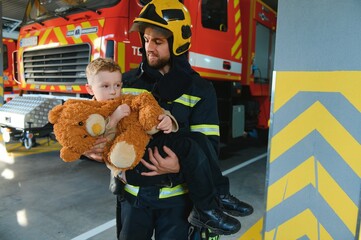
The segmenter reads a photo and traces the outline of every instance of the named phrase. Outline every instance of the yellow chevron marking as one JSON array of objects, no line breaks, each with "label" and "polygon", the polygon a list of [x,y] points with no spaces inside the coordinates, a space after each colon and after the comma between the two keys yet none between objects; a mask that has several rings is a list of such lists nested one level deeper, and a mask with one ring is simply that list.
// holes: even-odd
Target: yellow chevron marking
[{"label": "yellow chevron marking", "polygon": [[242,49],[241,47],[237,53],[236,53],[235,57],[236,59],[240,59],[242,55]]},{"label": "yellow chevron marking", "polygon": [[118,63],[121,68],[121,71],[124,72],[125,72],[125,57],[124,59],[125,53],[125,44],[123,43],[118,43]]},{"label": "yellow chevron marking", "polygon": [[[79,37],[75,37],[73,33],[73,37],[72,35],[71,37],[76,44],[78,44],[83,43],[82,39]],[[74,24],[70,24],[72,25],[67,25],[67,29],[68,31],[72,31],[76,29],[74,28],[76,28]]]},{"label": "yellow chevron marking", "polygon": [[327,231],[323,226],[324,225],[319,224],[319,226],[320,238],[318,239],[327,240],[333,240],[333,238]]},{"label": "yellow chevron marking", "polygon": [[66,90],[66,86],[64,85],[60,85],[58,86],[59,90]]},{"label": "yellow chevron marking", "polygon": [[341,219],[350,230],[352,232],[356,231],[354,223],[357,221],[358,208],[341,188],[326,171],[320,162],[317,163],[317,172],[318,186],[316,186],[316,171],[314,161],[315,161],[314,157],[310,157],[299,166],[291,171],[289,173],[273,184],[268,189],[267,208],[266,210],[268,211],[296,193],[311,183],[316,188],[324,199]]},{"label": "yellow chevron marking", "polygon": [[279,240],[275,238],[276,229],[273,229],[267,232],[265,230],[264,235],[264,240]]},{"label": "yellow chevron marking", "polygon": [[235,30],[235,34],[237,37],[240,33],[241,29],[241,25],[239,24],[237,24]]},{"label": "yellow chevron marking", "polygon": [[[95,33],[89,33],[91,34],[87,34],[87,35],[92,42],[96,41],[97,38],[98,40],[98,35]],[[82,22],[81,24],[83,28],[89,28],[93,26],[89,23],[91,22]],[[100,46],[100,42],[99,44],[94,44],[95,48],[95,49],[99,50]]]},{"label": "yellow chevron marking", "polygon": [[340,218],[352,233],[356,233],[356,225],[358,213],[358,208],[338,184],[334,180],[323,167],[318,161],[318,178],[319,192],[325,200]]},{"label": "yellow chevron marking", "polygon": [[310,239],[316,239],[329,240],[333,239],[319,222],[312,212],[308,209],[307,209],[278,227],[277,231],[274,229],[268,232],[265,232],[265,240],[275,240],[294,239],[298,239],[306,235]]},{"label": "yellow chevron marking", "polygon": [[99,20],[98,21],[99,25],[102,27],[104,27],[105,19],[104,18]]},{"label": "yellow chevron marking", "polygon": [[232,47],[231,51],[232,57],[236,51],[241,44],[241,38],[238,38],[237,40]]},{"label": "yellow chevron marking", "polygon": [[75,91],[81,91],[81,89],[79,85],[72,85],[72,89]]},{"label": "yellow chevron marking", "polygon": [[66,27],[68,31],[71,31],[75,30],[75,25],[74,24],[70,24],[66,26]]},{"label": "yellow chevron marking", "polygon": [[48,28],[48,30],[47,28],[39,41],[39,45],[44,45],[46,40],[47,40],[47,39],[49,35],[52,30],[52,28]]},{"label": "yellow chevron marking", "polygon": [[317,72],[278,72],[276,74],[275,90],[283,94],[274,94],[274,110],[275,112],[287,102],[291,98],[300,91],[305,91],[310,92],[314,91],[321,92],[339,92],[343,94],[357,109],[361,110],[361,100],[359,92],[354,89],[361,89],[361,71],[353,71]]},{"label": "yellow chevron marking", "polygon": [[291,171],[286,175],[279,180],[268,187],[267,202],[267,211],[268,211],[299,191],[311,183],[316,189],[316,181],[314,165],[314,157],[311,157],[305,161],[296,168]]},{"label": "yellow chevron marking", "polygon": [[241,30],[241,26],[240,22],[241,14],[240,10],[238,6],[239,4],[239,0],[235,0],[234,3],[234,9],[236,9],[236,12],[234,17],[235,27],[235,36],[237,40],[236,41],[233,45],[231,49],[231,55],[235,57],[236,59],[240,59],[242,55],[241,44],[241,38],[240,34]]},{"label": "yellow chevron marking", "polygon": [[263,218],[261,218],[237,240],[262,240],[262,236],[263,222]]},{"label": "yellow chevron marking", "polygon": [[[312,106],[291,122],[271,139],[270,158],[271,163],[282,154],[301,140],[308,134],[316,128],[326,140],[340,155],[355,172],[361,178],[361,165],[359,161],[361,154],[361,146],[327,110],[320,102],[315,102]],[[287,139],[287,141],[283,140]]]},{"label": "yellow chevron marking", "polygon": [[54,86],[50,86],[50,90],[52,91],[56,89],[55,88]]},{"label": "yellow chevron marking", "polygon": [[83,43],[83,39],[80,37],[75,37],[74,35],[70,37],[73,39],[74,43],[78,44]]},{"label": "yellow chevron marking", "polygon": [[56,36],[58,40],[61,44],[66,44],[67,42],[65,37],[64,36],[64,35],[61,30],[60,27],[55,27],[54,30]]},{"label": "yellow chevron marking", "polygon": [[[240,15],[240,11],[239,8],[236,12],[235,17],[234,15],[235,23],[236,23],[240,21],[241,13]],[[241,24],[236,24],[239,25]]]},{"label": "yellow chevron marking", "polygon": [[40,85],[40,88],[41,90],[45,90],[47,86],[45,85]]}]

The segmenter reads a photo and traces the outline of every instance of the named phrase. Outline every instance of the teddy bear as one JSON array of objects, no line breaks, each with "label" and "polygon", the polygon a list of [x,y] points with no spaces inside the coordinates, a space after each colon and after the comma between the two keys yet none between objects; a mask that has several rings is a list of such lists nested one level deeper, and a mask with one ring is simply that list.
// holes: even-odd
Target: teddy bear
[{"label": "teddy bear", "polygon": [[60,158],[67,163],[79,159],[82,154],[93,147],[97,137],[102,136],[106,130],[107,117],[111,115],[118,106],[125,103],[130,107],[131,111],[130,115],[125,117],[119,121],[114,132],[106,144],[105,143],[103,158],[108,167],[113,170],[114,168],[120,171],[131,169],[135,167],[140,161],[145,153],[145,149],[152,135],[158,131],[156,128],[159,122],[158,117],[165,112],[150,93],[142,93],[138,95],[125,94],[113,100],[101,101],[82,99],[69,99],[62,104],[56,106],[49,112],[48,117],[49,122],[53,125],[53,129],[56,139],[62,147],[60,151]]}]

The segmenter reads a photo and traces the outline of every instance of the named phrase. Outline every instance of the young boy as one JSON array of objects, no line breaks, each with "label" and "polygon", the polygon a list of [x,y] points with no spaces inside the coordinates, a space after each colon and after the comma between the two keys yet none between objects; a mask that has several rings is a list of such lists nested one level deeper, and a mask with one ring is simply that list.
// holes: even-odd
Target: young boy
[{"label": "young boy", "polygon": [[[85,87],[90,95],[92,95],[94,100],[99,101],[104,101],[114,99],[121,96],[122,82],[122,77],[121,70],[118,64],[111,59],[99,58],[91,62],[86,69],[87,80],[88,82]],[[119,121],[130,114],[131,108],[126,104],[122,104],[112,113],[107,120],[106,130],[103,137],[107,138],[108,141],[114,139],[116,132],[116,126]],[[174,118],[165,110],[165,114],[159,116],[160,123],[158,124],[157,129],[166,133],[178,130],[178,126]],[[116,177],[120,172],[120,171],[111,166],[108,166]],[[103,144],[97,147],[102,147],[106,144]]]},{"label": "young boy", "polygon": [[[147,148],[156,148],[160,150],[165,145],[174,151],[178,156],[181,168],[180,170],[183,175],[189,189],[190,197],[194,204],[193,213],[201,208],[216,210],[210,214],[217,215],[222,215],[221,220],[229,223],[224,225],[223,229],[218,228],[216,223],[212,224],[207,215],[201,219],[193,217],[191,212],[189,220],[192,224],[198,227],[205,227],[210,229],[217,234],[235,234],[241,227],[240,222],[236,219],[225,214],[220,210],[215,199],[215,193],[214,184],[209,174],[211,171],[209,166],[203,167],[209,164],[209,157],[213,161],[217,160],[217,155],[211,145],[207,144],[208,140],[202,133],[188,132],[169,133],[178,131],[178,127],[173,117],[168,113],[159,116],[160,124],[156,127],[162,132],[154,134]],[[102,101],[113,99],[121,95],[122,79],[120,68],[113,60],[109,59],[98,58],[94,60],[87,66],[86,73],[88,81],[86,88],[89,94],[93,95],[95,100]],[[119,120],[129,115],[130,109],[128,105],[122,103],[113,113],[109,118],[106,128],[108,130],[105,135],[109,140],[109,137],[113,138],[115,134],[114,128]],[[146,166],[138,166],[137,167],[140,172],[146,171]],[[115,176],[119,176],[117,170],[108,166]],[[199,193],[198,189],[207,189],[209,194]],[[134,179],[128,179],[131,181],[124,187],[127,192],[127,190]],[[121,177],[123,181],[126,181],[126,174],[122,173]],[[211,216],[213,221],[215,216]],[[137,196],[133,196],[135,200]]]}]

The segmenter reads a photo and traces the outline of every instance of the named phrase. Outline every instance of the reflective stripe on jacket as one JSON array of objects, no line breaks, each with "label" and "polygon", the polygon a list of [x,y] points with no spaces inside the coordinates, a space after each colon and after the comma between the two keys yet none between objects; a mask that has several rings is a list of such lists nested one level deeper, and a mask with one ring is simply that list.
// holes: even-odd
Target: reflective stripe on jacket
[{"label": "reflective stripe on jacket", "polygon": [[[166,187],[160,188],[159,195],[159,197],[160,199],[173,197],[181,195],[188,193],[188,189],[186,185],[187,184],[180,184],[174,187]],[[124,188],[125,191],[136,197],[138,195],[140,187],[131,185],[130,184],[126,184]]]}]

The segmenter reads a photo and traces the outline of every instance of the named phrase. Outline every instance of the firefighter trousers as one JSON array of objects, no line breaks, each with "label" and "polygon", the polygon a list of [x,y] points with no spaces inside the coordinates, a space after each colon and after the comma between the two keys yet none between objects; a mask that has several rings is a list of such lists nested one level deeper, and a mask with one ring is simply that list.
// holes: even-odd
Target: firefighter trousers
[{"label": "firefighter trousers", "polygon": [[[154,182],[151,177],[142,176],[140,173],[147,170],[140,164],[135,169],[126,172],[127,181],[137,193],[125,192],[125,199],[118,195],[117,208],[117,228],[119,239],[130,240],[132,239],[147,240],[153,235],[153,229],[157,240],[166,239],[188,239],[184,237],[188,234],[189,225],[187,218],[190,212],[190,202],[181,196],[169,197],[165,199],[161,199],[160,194],[163,188],[169,188],[169,186],[163,186],[165,174],[156,179],[160,182]],[[195,206],[201,209],[217,208],[216,195],[229,193],[229,183],[228,178],[223,176],[218,165],[218,155],[209,140],[201,133],[193,133],[159,134],[153,138],[148,146],[150,148],[157,146],[161,155],[166,156],[162,148],[164,145],[173,150],[178,157],[181,168],[181,174],[184,178],[170,178],[170,186],[175,186],[186,181],[189,191],[189,196]],[[144,159],[148,161],[148,154],[145,154]],[[153,183],[149,186],[149,182]]]},{"label": "firefighter trousers", "polygon": [[191,209],[191,201],[184,199],[182,200],[185,204],[167,207],[167,203],[162,203],[158,200],[159,188],[153,187],[143,187],[140,194],[142,196],[141,201],[137,200],[133,201],[131,200],[132,196],[125,197],[125,198],[118,195],[117,202],[117,236],[119,240],[151,240],[153,235],[155,240],[187,240],[190,225],[187,220],[187,217]]}]

